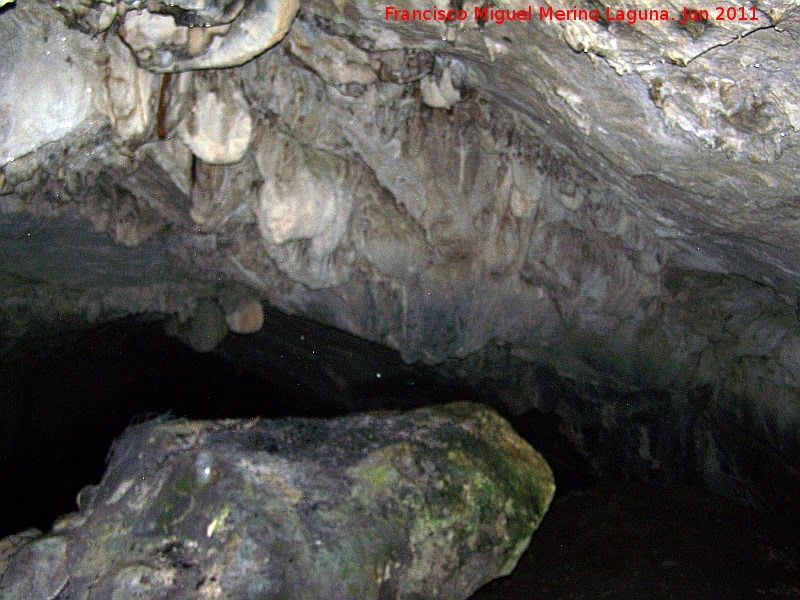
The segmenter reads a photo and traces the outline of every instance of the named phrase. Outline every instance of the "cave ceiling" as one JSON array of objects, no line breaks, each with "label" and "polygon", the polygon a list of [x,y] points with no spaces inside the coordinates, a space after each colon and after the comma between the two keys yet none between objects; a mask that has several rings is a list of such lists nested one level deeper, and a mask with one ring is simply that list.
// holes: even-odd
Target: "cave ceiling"
[{"label": "cave ceiling", "polygon": [[95,321],[139,312],[172,315],[180,327],[195,318],[210,331],[201,349],[214,348],[222,320],[235,332],[260,328],[259,301],[396,348],[408,362],[457,363],[460,374],[499,373],[497,366],[545,363],[574,380],[637,389],[722,385],[751,408],[771,444],[793,455],[800,446],[798,290],[800,286],[800,153],[800,11],[794,1],[699,3],[694,14],[672,0],[627,2],[625,13],[593,1],[446,5],[465,18],[404,18],[433,7],[417,0],[390,5],[365,1],[194,0],[133,2],[16,0],[0,7],[0,250],[5,344],[24,334],[32,318],[82,317]]}]

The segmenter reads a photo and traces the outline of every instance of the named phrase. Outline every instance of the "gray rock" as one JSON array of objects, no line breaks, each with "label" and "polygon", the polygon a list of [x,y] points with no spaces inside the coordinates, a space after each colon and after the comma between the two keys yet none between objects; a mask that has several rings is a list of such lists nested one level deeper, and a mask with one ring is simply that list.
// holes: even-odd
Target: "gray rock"
[{"label": "gray rock", "polygon": [[489,580],[512,571],[551,502],[555,487],[549,465],[490,409],[466,402],[405,413],[361,414],[330,420],[289,419],[280,421],[153,422],[131,427],[115,445],[109,467],[99,487],[84,489],[79,497],[80,512],[63,519],[50,534],[19,549],[0,582],[0,595],[7,600],[54,598],[66,584],[70,598],[280,598],[315,599],[424,598],[463,599]]},{"label": "gray rock", "polygon": [[176,336],[197,352],[209,352],[216,348],[225,337],[228,331],[225,314],[220,306],[214,301],[207,299],[202,299],[196,309],[186,322],[182,322],[178,319],[174,319],[166,325],[166,330],[168,334]]},{"label": "gray rock", "polygon": [[102,78],[92,60],[93,55],[101,50],[102,45],[75,31],[69,29],[60,22],[56,13],[44,6],[33,4],[27,4],[0,16],[0,39],[4,40],[0,47],[0,167],[44,145],[61,139],[88,126],[95,111],[92,101],[96,93],[102,86]]},{"label": "gray rock", "polygon": [[[7,306],[37,305],[56,322],[62,312],[98,315],[98,307],[138,314],[153,310],[186,319],[200,298],[218,298],[227,281],[287,312],[312,318],[400,350],[404,359],[441,365],[467,357],[483,364],[492,381],[528,381],[532,365],[544,362],[572,380],[629,392],[710,386],[724,397],[745,396],[754,416],[740,423],[790,457],[795,470],[800,468],[800,358],[800,244],[800,152],[800,62],[793,60],[800,34],[798,3],[776,0],[709,9],[710,16],[681,24],[683,5],[675,0],[638,0],[636,18],[534,18],[525,22],[474,18],[478,2],[463,3],[470,17],[457,23],[394,20],[368,2],[308,0],[295,22],[296,2],[205,0],[115,2],[18,0],[0,13],[0,120],[0,211],[18,214],[0,234],[0,256],[26,284],[6,291]],[[112,236],[116,246],[75,223],[47,220],[78,215]],[[234,67],[161,79],[151,72]],[[495,376],[506,355],[520,361],[509,376]],[[524,383],[512,405],[527,404],[536,391]],[[471,364],[457,369],[480,387]],[[287,33],[285,43],[250,60]],[[426,2],[411,0],[405,8],[430,9]],[[38,282],[66,284],[41,293]],[[166,261],[145,260],[170,248]],[[41,219],[33,233],[26,212]],[[217,312],[213,332],[224,332]],[[142,253],[117,252],[123,244]]]},{"label": "gray rock", "polygon": [[59,535],[40,538],[22,547],[12,560],[10,567],[0,583],[0,592],[3,598],[13,599],[50,600],[57,597],[67,584],[69,578],[67,568],[67,541]]}]

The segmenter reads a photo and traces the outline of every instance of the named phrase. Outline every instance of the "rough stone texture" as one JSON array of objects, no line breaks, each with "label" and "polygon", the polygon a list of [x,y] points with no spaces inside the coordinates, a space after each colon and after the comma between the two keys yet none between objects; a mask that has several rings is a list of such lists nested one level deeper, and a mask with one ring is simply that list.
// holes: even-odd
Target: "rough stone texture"
[{"label": "rough stone texture", "polygon": [[188,422],[148,423],[130,428],[115,445],[111,462],[100,486],[82,489],[79,499],[80,511],[59,521],[50,534],[18,547],[18,537],[3,543],[16,551],[0,581],[0,594],[6,599],[168,597],[173,598],[317,598],[321,599],[422,598],[464,599],[489,580],[511,572],[550,504],[555,488],[549,465],[503,419],[487,408],[467,403],[458,403],[401,414],[357,415],[331,420]]},{"label": "rough stone texture", "polygon": [[206,299],[201,301],[186,323],[178,319],[172,321],[167,327],[167,332],[176,336],[198,352],[209,352],[215,348],[228,332],[226,325],[226,317],[221,307],[211,300]]},{"label": "rough stone texture", "polygon": [[0,50],[0,157],[0,165],[4,165],[49,143],[62,139],[68,134],[91,128],[91,119],[96,116],[92,100],[101,94],[103,77],[94,61],[103,51],[102,44],[67,28],[50,10],[35,3],[30,3],[18,9],[7,10],[0,20],[0,36],[4,41]]},{"label": "rough stone texture", "polygon": [[[601,20],[540,19],[539,7],[592,9],[597,4],[554,1],[535,4],[530,22],[474,18],[477,3],[465,2],[466,21],[387,21],[385,7],[361,0],[305,3],[282,43],[259,56],[250,34],[268,22],[276,37],[288,32],[297,5],[284,3],[151,3],[142,11],[120,5],[119,28],[102,5],[58,4],[70,29],[44,4],[20,0],[0,16],[0,24],[23,42],[5,47],[3,94],[8,98],[8,82],[38,68],[76,70],[67,85],[51,90],[65,110],[47,111],[30,99],[0,103],[0,116],[9,123],[38,122],[50,132],[7,129],[0,185],[0,209],[11,222],[80,215],[139,253],[110,256],[103,268],[65,252],[65,266],[45,268],[20,244],[18,224],[2,231],[0,252],[21,258],[5,271],[17,278],[4,294],[7,306],[37,307],[47,314],[155,310],[188,319],[203,298],[221,305],[246,293],[291,313],[305,315],[398,349],[406,360],[442,364],[455,358],[513,371],[515,405],[530,409],[536,392],[529,375],[542,362],[581,386],[624,394],[671,389],[682,395],[708,385],[715,405],[795,471],[800,467],[800,367],[798,207],[798,48],[800,13],[794,1],[730,2],[719,21],[716,3],[702,2],[709,18],[681,23],[682,4],[668,0],[631,2],[625,7],[657,11],[646,18],[602,14]],[[105,276],[158,246],[170,267],[153,281],[150,270],[121,290],[108,285]],[[717,490],[733,489],[739,468],[709,462],[707,481]],[[217,65],[228,69],[155,78],[153,72],[204,69]],[[60,237],[83,239],[83,226],[76,221]],[[64,272],[80,274],[69,291],[58,286]],[[498,2],[497,9],[528,9],[517,0]],[[398,9],[430,8],[420,0],[410,0]],[[75,87],[97,79],[89,94]],[[53,247],[46,232],[38,247]],[[40,35],[48,26],[63,37]],[[89,36],[104,29],[105,41]]]},{"label": "rough stone texture", "polygon": [[[133,51],[140,65],[157,72],[169,72],[230,67],[244,63],[276,44],[285,36],[297,12],[299,4],[296,0],[234,0],[227,4],[215,1],[151,3],[143,10],[133,7],[134,2],[126,2],[118,9],[123,15],[119,34]],[[75,11],[73,18],[80,19],[80,11]],[[89,30],[101,28],[84,25]]]}]

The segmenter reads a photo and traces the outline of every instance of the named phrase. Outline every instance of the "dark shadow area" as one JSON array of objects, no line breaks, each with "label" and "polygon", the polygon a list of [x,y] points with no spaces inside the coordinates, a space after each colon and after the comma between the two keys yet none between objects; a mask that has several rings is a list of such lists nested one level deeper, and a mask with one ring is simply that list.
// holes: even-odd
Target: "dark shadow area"
[{"label": "dark shadow area", "polygon": [[641,600],[743,600],[800,598],[800,543],[797,523],[790,523],[713,495],[699,487],[678,485],[660,486],[644,483],[625,484],[604,480],[591,489],[573,492],[556,498],[516,569],[507,577],[490,582],[473,596],[471,600],[585,600],[608,599]]}]

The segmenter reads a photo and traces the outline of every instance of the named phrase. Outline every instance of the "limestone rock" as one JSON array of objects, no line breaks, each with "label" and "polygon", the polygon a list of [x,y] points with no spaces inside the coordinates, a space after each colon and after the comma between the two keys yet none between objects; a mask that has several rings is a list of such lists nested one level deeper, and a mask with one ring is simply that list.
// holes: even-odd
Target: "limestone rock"
[{"label": "limestone rock", "polygon": [[34,528],[31,528],[17,534],[10,535],[0,540],[0,576],[7,570],[11,560],[24,546],[37,539],[42,536],[42,531]]},{"label": "limestone rock", "polygon": [[[344,136],[354,149],[372,170],[381,184],[392,193],[396,201],[416,220],[421,220],[428,203],[426,186],[420,180],[417,166],[403,152],[406,131],[401,128],[397,128],[386,118],[389,113],[399,114],[408,109],[408,103],[402,98],[403,90],[402,86],[384,85],[380,92],[374,88],[368,88],[352,115],[344,114],[340,125]],[[390,126],[379,127],[378,123],[386,123]]]},{"label": "limestone rock", "polygon": [[461,100],[460,92],[454,88],[451,76],[449,70],[444,70],[439,80],[436,80],[433,76],[429,75],[421,80],[421,89],[423,100],[427,105],[436,108],[450,109],[455,103]]},{"label": "limestone rock", "polygon": [[216,165],[208,164],[198,159],[194,166],[191,192],[192,206],[190,213],[192,220],[204,231],[216,231],[228,223],[243,222],[254,222],[254,216],[246,208],[247,199],[257,185],[256,169],[252,157],[247,156],[243,161],[230,165]]},{"label": "limestone rock", "polygon": [[173,59],[170,50],[160,50],[161,47],[170,48],[179,48],[188,46],[189,36],[189,29],[185,27],[179,27],[171,15],[163,14],[154,14],[147,11],[133,11],[126,12],[118,33],[126,44],[131,48],[140,64],[147,65],[158,60],[163,66],[168,66]]},{"label": "limestone rock", "polygon": [[339,86],[350,84],[368,85],[376,81],[377,77],[371,68],[371,60],[368,54],[340,36],[327,35],[312,28],[299,20],[292,29],[288,39],[290,43],[291,52],[305,62],[328,83]]},{"label": "limestone rock", "polygon": [[141,69],[136,65],[129,48],[117,37],[110,36],[106,46],[109,53],[109,71],[107,83],[111,120],[117,135],[122,139],[127,141],[143,138],[155,115],[153,98],[158,92],[158,84],[161,79],[151,73]]},{"label": "limestone rock", "polygon": [[[183,314],[201,298],[218,297],[229,280],[281,308],[397,348],[406,360],[445,364],[466,356],[520,384],[519,396],[531,399],[529,368],[542,362],[585,386],[609,386],[618,392],[709,386],[722,396],[748,396],[753,416],[741,415],[740,423],[798,462],[800,269],[800,153],[800,61],[792,60],[800,37],[800,12],[792,0],[707,6],[710,16],[681,23],[683,5],[675,0],[635,0],[614,19],[536,18],[525,22],[473,17],[479,2],[464,3],[470,17],[460,22],[394,20],[365,2],[308,0],[284,44],[243,63],[288,28],[297,5],[266,0],[150,0],[146,3],[18,0],[0,13],[4,44],[0,52],[0,211],[12,213],[0,234],[2,259],[20,280],[60,282],[68,293],[104,299],[106,310]],[[3,302],[75,307],[54,289],[42,296],[13,286]],[[111,236],[87,236],[78,224],[48,223],[54,217],[78,214]],[[540,10],[582,10],[567,0],[548,0]],[[171,269],[155,268],[154,249],[167,253]],[[145,71],[183,71],[166,84]],[[223,313],[210,321],[217,336],[227,330]],[[502,8],[527,9],[522,0],[508,0]],[[430,9],[423,0],[410,0],[404,8]],[[164,295],[163,289],[196,290],[191,294]],[[496,347],[514,356],[510,369]],[[167,177],[146,164],[150,155]],[[135,293],[115,287],[122,279]]]},{"label": "limestone rock", "polygon": [[249,107],[240,89],[233,80],[220,78],[215,72],[208,74],[195,74],[189,103],[183,119],[178,126],[178,133],[181,139],[199,159],[210,164],[231,164],[241,161],[249,147],[253,134],[253,124]]},{"label": "limestone rock", "polygon": [[175,318],[165,326],[168,333],[177,337],[198,352],[209,352],[218,346],[227,334],[225,314],[217,303],[208,299],[203,299],[198,305],[191,317],[184,324]]},{"label": "limestone rock", "polygon": [[345,235],[353,205],[355,175],[350,172],[346,161],[336,156],[300,145],[291,137],[266,129],[262,133],[256,156],[259,172],[264,179],[254,210],[261,235],[269,254],[277,263],[278,268],[313,288],[329,286],[346,280],[350,272],[350,265],[334,262],[332,257]]},{"label": "limestone rock", "polygon": [[226,321],[230,330],[235,333],[240,334],[251,334],[260,331],[264,323],[264,314],[263,307],[260,301],[250,298],[239,302],[234,310],[230,313],[226,315]]},{"label": "limestone rock", "polygon": [[398,281],[407,281],[420,274],[431,259],[431,251],[427,248],[422,228],[405,214],[389,203],[373,203],[364,207],[354,216],[353,229],[357,250],[383,275]]},{"label": "limestone rock", "polygon": [[70,580],[67,565],[67,541],[61,536],[52,536],[39,538],[22,547],[12,559],[9,569],[0,581],[0,594],[4,599],[22,598],[34,600],[56,598]]},{"label": "limestone rock", "polygon": [[286,35],[299,7],[298,0],[235,0],[227,4],[212,1],[152,3],[144,10],[131,9],[126,12],[119,34],[134,52],[141,66],[155,72],[171,72],[230,67],[241,65],[276,44]]},{"label": "limestone rock", "polygon": [[[66,27],[55,12],[44,5],[27,5],[5,12],[0,19],[0,39],[4,40],[0,48],[0,167],[32,151],[91,125],[90,120],[96,113],[93,101],[102,85],[96,65],[92,64],[92,59],[101,49],[100,42],[93,42],[83,35]],[[42,35],[43,29],[48,29],[49,35]]]},{"label": "limestone rock", "polygon": [[59,522],[52,533],[19,549],[0,581],[0,594],[7,600],[36,600],[54,597],[68,580],[71,597],[93,599],[168,596],[177,600],[212,597],[363,600],[383,598],[412,599],[418,598],[465,599],[487,581],[511,572],[549,506],[555,487],[549,466],[499,415],[485,407],[464,402],[405,413],[363,414],[328,420],[186,422],[151,422],[129,428],[115,444],[109,468],[99,486],[81,491],[80,512]]},{"label": "limestone rock", "polygon": [[192,191],[192,167],[193,155],[186,145],[176,136],[170,136],[166,139],[154,142],[145,146],[145,153],[151,157],[170,178],[178,190],[188,198]]},{"label": "limestone rock", "polygon": [[339,189],[342,175],[337,173],[338,165],[323,154],[308,155],[305,149],[294,144],[284,136],[277,136],[271,149],[260,155],[259,167],[265,181],[260,193],[258,218],[261,234],[268,243],[279,245],[295,239],[312,239],[319,254],[331,251],[339,241],[344,223],[349,213],[349,199],[346,190]]}]

